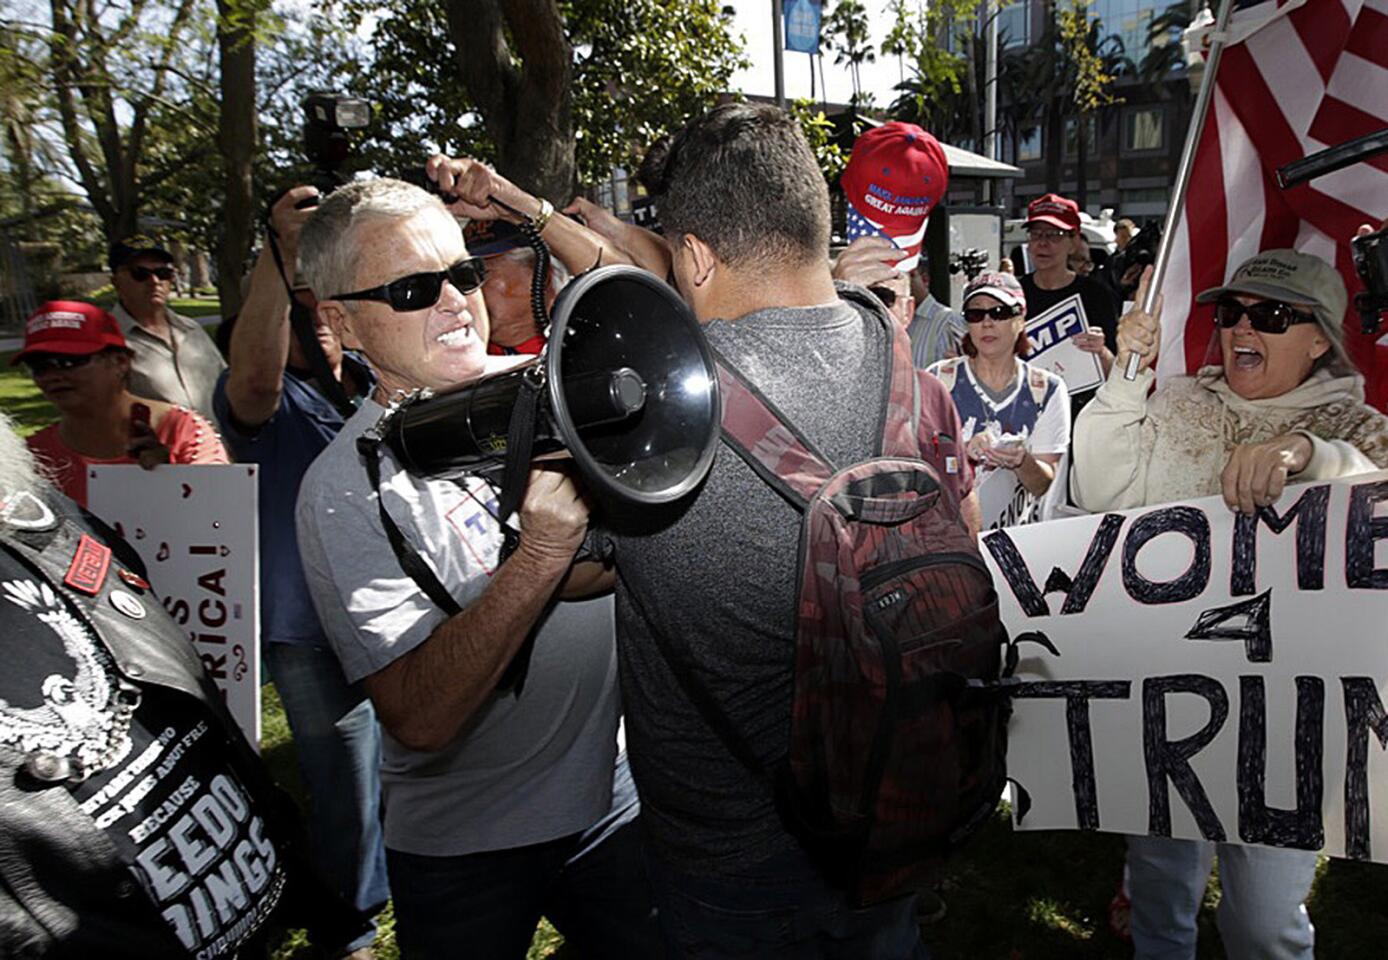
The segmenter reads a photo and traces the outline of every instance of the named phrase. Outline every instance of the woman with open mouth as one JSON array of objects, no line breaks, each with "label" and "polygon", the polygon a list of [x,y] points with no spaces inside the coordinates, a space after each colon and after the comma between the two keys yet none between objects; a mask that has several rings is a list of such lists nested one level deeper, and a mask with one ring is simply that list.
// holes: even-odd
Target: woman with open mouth
[{"label": "woman with open mouth", "polygon": [[[1221,361],[1191,376],[1171,377],[1150,398],[1161,300],[1151,316],[1136,308],[1121,320],[1114,372],[1076,421],[1072,474],[1075,502],[1092,513],[1221,495],[1230,509],[1251,515],[1277,501],[1287,483],[1343,477],[1388,467],[1388,418],[1364,403],[1364,382],[1343,347],[1347,295],[1341,276],[1322,259],[1292,250],[1272,250],[1243,262],[1226,285],[1200,293],[1197,303],[1211,303]],[[1145,836],[1129,838],[1127,859],[1132,935],[1137,958],[1195,957],[1197,916],[1215,853],[1219,857],[1222,898],[1216,917],[1228,957],[1311,960],[1315,934],[1303,902],[1314,878],[1315,852]],[[1132,382],[1123,376],[1129,354],[1140,355],[1142,371]],[[1147,268],[1135,300],[1143,304],[1152,270]]]}]

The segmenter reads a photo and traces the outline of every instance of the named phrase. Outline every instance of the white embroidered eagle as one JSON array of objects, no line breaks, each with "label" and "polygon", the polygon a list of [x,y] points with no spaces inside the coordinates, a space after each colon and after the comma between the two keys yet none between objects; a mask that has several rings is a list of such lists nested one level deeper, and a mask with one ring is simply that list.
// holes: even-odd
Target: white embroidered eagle
[{"label": "white embroidered eagle", "polygon": [[[29,580],[13,580],[0,583],[7,600],[32,613],[60,637],[65,651],[75,664],[75,676],[52,673],[41,682],[41,706],[17,707],[0,698],[0,741],[27,753],[42,752],[66,758],[85,771],[117,762],[127,754],[131,745],[125,730],[113,730],[113,702],[115,698],[115,668],[110,654],[92,638],[86,626],[70,612],[50,586]],[[123,743],[111,745],[112,736],[123,738]]]}]

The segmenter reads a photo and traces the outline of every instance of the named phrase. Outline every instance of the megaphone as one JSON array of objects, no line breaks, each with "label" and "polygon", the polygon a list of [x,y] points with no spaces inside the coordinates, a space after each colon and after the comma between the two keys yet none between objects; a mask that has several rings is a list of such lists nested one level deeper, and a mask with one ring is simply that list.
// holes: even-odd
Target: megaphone
[{"label": "megaphone", "polygon": [[711,465],[719,437],[721,411],[714,357],[691,310],[669,286],[646,271],[627,266],[609,266],[588,272],[568,284],[554,301],[548,344],[540,356],[520,366],[466,384],[405,399],[382,426],[381,436],[406,472],[427,477],[499,472],[507,458],[517,402],[528,389],[538,393],[531,458],[569,452],[588,491],[615,505],[668,503],[686,495],[704,479]]}]

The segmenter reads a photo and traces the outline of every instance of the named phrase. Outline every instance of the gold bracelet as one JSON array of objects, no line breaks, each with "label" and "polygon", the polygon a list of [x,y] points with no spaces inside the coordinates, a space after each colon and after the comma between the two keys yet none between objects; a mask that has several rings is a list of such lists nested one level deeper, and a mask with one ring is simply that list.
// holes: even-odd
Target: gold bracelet
[{"label": "gold bracelet", "polygon": [[540,207],[539,211],[532,220],[533,226],[537,234],[543,232],[555,212],[555,208],[551,202],[547,199],[542,197],[540,200]]}]

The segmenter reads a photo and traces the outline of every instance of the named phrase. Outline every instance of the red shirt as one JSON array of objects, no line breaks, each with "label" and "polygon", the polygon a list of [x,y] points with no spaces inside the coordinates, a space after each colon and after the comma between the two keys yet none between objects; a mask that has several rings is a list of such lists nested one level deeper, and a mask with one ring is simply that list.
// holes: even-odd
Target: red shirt
[{"label": "red shirt", "polygon": [[[183,407],[174,407],[167,412],[155,430],[158,440],[170,450],[170,462],[174,464],[228,464],[230,460],[218,434],[208,421],[196,413]],[[139,462],[128,455],[109,459],[88,457],[73,450],[65,444],[59,433],[59,424],[54,424],[28,437],[27,443],[36,456],[48,467],[55,485],[68,497],[83,507],[87,507],[87,468],[92,465],[133,464]]]}]

